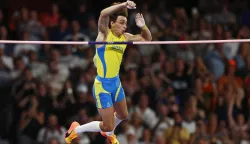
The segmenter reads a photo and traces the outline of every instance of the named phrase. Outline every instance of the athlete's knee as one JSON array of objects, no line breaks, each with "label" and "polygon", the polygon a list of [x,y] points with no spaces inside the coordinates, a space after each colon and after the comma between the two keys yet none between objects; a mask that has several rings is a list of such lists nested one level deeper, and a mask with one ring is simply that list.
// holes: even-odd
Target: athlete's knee
[{"label": "athlete's knee", "polygon": [[127,111],[125,112],[124,112],[121,114],[116,113],[116,117],[121,120],[127,120],[128,118],[128,111]]},{"label": "athlete's knee", "polygon": [[102,131],[107,132],[109,132],[113,130],[114,129],[114,125],[110,124],[103,124],[103,126]]}]

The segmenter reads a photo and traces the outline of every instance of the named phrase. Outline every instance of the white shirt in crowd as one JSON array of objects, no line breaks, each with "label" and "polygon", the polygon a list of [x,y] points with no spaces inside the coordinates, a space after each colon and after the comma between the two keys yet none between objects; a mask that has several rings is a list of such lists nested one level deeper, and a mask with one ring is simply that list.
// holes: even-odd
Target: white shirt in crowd
[{"label": "white shirt in crowd", "polygon": [[50,139],[51,138],[56,138],[61,142],[59,143],[64,144],[65,142],[64,136],[67,130],[65,130],[67,129],[63,127],[59,127],[59,128],[55,130],[51,130],[46,127],[43,128],[39,131],[37,140],[39,143],[43,143]]},{"label": "white shirt in crowd", "polygon": [[14,55],[17,56],[23,51],[32,51],[37,52],[38,51],[37,47],[33,46],[35,45],[29,44],[17,44],[14,48]]},{"label": "white shirt in crowd", "polygon": [[168,117],[167,116],[164,120],[164,121],[161,122],[158,126],[156,130],[156,133],[159,134],[163,134],[166,129],[174,125],[174,120]]},{"label": "white shirt in crowd", "polygon": [[12,57],[7,56],[3,56],[1,57],[0,57],[2,60],[4,65],[11,70],[14,68],[13,61]]},{"label": "white shirt in crowd", "polygon": [[240,44],[238,43],[224,43],[223,45],[223,49],[225,54],[228,59],[232,59],[233,58],[237,55],[238,49]]},{"label": "white shirt in crowd", "polygon": [[183,121],[182,123],[182,127],[187,129],[190,134],[191,134],[195,133],[196,129],[196,125],[195,121],[187,122],[188,121]]},{"label": "white shirt in crowd", "polygon": [[149,107],[147,108],[146,109],[143,113],[138,106],[137,108],[136,106],[136,112],[141,114],[141,118],[142,118],[144,123],[148,126],[149,126],[150,129],[155,128],[153,127],[157,124],[158,120],[158,119],[154,111],[150,108]]},{"label": "white shirt in crowd", "polygon": [[60,64],[61,64],[67,67],[67,68],[71,68],[80,67],[84,69],[86,68],[88,64],[86,63],[88,63],[87,60],[79,58],[78,56],[70,55],[66,56],[61,56],[60,60]]},{"label": "white shirt in crowd", "polygon": [[37,62],[32,62],[28,65],[31,67],[32,75],[36,78],[40,77],[41,76],[45,73],[47,72],[48,68],[46,64]]},{"label": "white shirt in crowd", "polygon": [[82,133],[79,137],[80,139],[78,144],[90,144],[90,140],[88,136],[87,135],[83,133],[83,135]]}]

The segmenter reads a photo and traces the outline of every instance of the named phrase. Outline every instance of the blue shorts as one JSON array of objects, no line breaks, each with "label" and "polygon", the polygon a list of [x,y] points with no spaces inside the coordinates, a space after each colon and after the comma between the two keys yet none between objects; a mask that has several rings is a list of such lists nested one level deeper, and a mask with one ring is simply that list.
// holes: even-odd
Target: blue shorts
[{"label": "blue shorts", "polygon": [[93,95],[95,99],[97,108],[103,109],[106,108],[112,107],[114,103],[116,103],[122,101],[125,97],[124,90],[121,84],[119,76],[117,76],[113,78],[102,78],[98,76],[96,76],[93,87],[92,92],[93,90]]}]

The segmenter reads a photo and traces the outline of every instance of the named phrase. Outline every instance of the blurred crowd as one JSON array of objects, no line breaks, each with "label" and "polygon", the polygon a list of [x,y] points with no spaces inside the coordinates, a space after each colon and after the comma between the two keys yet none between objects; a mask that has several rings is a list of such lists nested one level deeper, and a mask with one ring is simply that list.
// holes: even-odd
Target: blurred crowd
[{"label": "blurred crowd", "polygon": [[[124,55],[120,77],[125,91],[129,114],[129,119],[123,122],[117,127],[116,134],[121,144],[250,144],[250,43],[236,43],[164,45],[129,45]],[[94,120],[101,120],[96,109],[92,93],[92,85],[97,72],[93,62],[95,51],[94,46],[82,45],[44,45],[22,44],[0,44],[0,91],[1,95],[0,108],[0,144],[64,144],[64,134],[72,121],[78,121],[81,125]],[[153,35],[153,40],[196,40],[245,39],[250,38],[250,13],[247,0],[220,1],[214,0],[199,0],[197,6],[188,11],[183,7],[166,8],[167,3],[162,2],[158,4],[156,8],[152,8],[150,4],[143,3],[138,7]],[[24,7],[7,16],[0,9],[0,40],[36,40],[69,41],[94,41],[97,35],[97,25],[98,15],[94,14],[85,3],[80,3],[77,12],[69,16],[64,16],[57,4],[51,4],[51,13],[42,13]],[[76,140],[77,144],[104,144],[107,140],[98,133],[84,133]],[[128,21],[128,31],[132,33],[139,33],[134,20],[137,11],[130,11]]]}]

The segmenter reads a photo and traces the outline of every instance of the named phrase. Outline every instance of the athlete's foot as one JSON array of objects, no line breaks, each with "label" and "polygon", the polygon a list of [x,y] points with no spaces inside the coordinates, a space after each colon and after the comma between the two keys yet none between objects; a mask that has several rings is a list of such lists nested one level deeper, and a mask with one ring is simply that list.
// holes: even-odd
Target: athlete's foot
[{"label": "athlete's foot", "polygon": [[65,140],[67,144],[70,144],[71,143],[73,139],[77,138],[78,135],[77,134],[74,129],[78,126],[79,126],[79,123],[77,122],[73,122],[70,127],[68,131],[66,132],[65,136]]},{"label": "athlete's foot", "polygon": [[108,139],[111,144],[119,144],[118,140],[116,139],[116,135],[113,134],[112,136],[108,136],[105,132],[100,132],[101,134],[102,135]]}]

